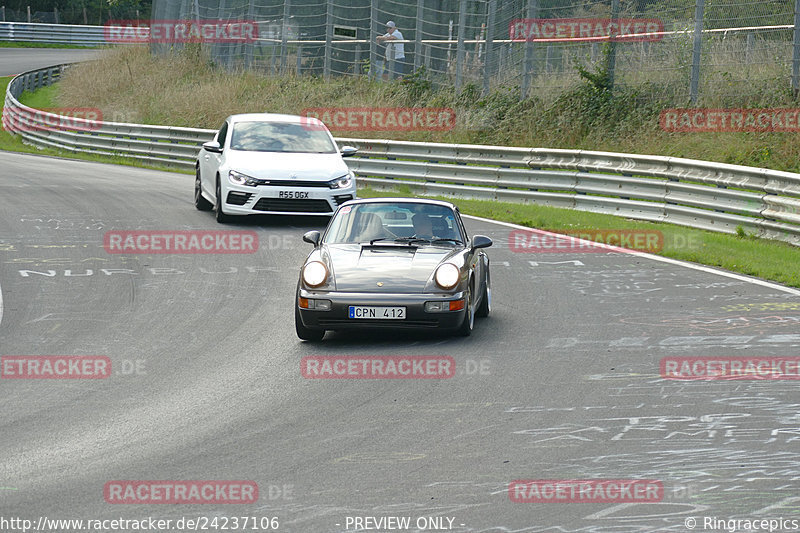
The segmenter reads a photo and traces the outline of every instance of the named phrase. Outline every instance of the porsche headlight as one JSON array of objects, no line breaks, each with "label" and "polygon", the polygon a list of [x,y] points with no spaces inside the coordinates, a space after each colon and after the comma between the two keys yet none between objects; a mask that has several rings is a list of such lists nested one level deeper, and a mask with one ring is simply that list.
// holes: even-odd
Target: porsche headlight
[{"label": "porsche headlight", "polygon": [[450,263],[444,263],[437,268],[434,277],[436,283],[440,288],[448,290],[453,288],[458,284],[460,277],[460,272],[457,266]]},{"label": "porsche headlight", "polygon": [[328,268],[321,262],[317,261],[313,261],[308,263],[304,266],[302,274],[303,280],[309,287],[318,287],[324,284],[328,277]]},{"label": "porsche headlight", "polygon": [[353,172],[348,172],[348,173],[335,179],[328,182],[329,187],[332,189],[343,189],[348,187],[351,185],[353,178]]},{"label": "porsche headlight", "polygon": [[229,180],[234,184],[240,185],[255,186],[258,180],[245,174],[233,170],[229,170]]}]

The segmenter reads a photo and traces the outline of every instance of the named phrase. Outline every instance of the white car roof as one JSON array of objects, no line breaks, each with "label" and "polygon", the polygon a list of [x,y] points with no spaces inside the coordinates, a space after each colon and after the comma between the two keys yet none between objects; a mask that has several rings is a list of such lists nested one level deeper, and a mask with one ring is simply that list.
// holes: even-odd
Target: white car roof
[{"label": "white car roof", "polygon": [[324,124],[314,117],[305,117],[296,115],[267,113],[246,113],[244,114],[238,114],[228,117],[232,123],[250,121],[277,122],[304,124]]}]

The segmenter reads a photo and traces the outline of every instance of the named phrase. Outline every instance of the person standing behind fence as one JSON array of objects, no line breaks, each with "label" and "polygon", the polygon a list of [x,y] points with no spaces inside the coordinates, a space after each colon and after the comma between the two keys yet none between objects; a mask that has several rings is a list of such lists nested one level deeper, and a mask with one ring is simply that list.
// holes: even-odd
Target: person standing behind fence
[{"label": "person standing behind fence", "polygon": [[393,66],[393,72],[390,72],[390,78],[401,78],[404,74],[405,60],[404,47],[404,43],[400,42],[393,43],[390,41],[404,40],[402,33],[397,29],[394,21],[388,21],[386,24],[387,33],[377,37],[377,41],[382,42],[386,42],[386,55],[387,67],[392,64],[392,59],[394,59]]}]

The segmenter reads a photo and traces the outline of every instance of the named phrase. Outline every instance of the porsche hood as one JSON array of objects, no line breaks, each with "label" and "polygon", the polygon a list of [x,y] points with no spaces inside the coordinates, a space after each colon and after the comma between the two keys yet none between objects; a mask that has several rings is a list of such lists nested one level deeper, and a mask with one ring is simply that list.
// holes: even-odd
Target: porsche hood
[{"label": "porsche hood", "polygon": [[439,264],[452,259],[455,264],[461,264],[456,258],[461,250],[434,246],[425,246],[417,247],[404,245],[398,246],[385,245],[365,246],[358,244],[334,244],[326,246],[322,254],[332,272],[335,290],[347,292],[400,292],[423,293]]}]

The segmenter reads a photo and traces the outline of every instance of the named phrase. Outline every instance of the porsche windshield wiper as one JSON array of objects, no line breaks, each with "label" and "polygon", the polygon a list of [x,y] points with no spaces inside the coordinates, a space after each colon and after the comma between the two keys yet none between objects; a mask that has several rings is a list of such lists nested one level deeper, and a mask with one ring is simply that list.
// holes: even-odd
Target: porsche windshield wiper
[{"label": "porsche windshield wiper", "polygon": [[431,241],[432,243],[443,242],[451,242],[455,244],[463,245],[463,241],[462,241],[458,239],[450,238],[438,238]]},{"label": "porsche windshield wiper", "polygon": [[419,238],[413,236],[409,237],[405,237],[397,238],[393,241],[403,243],[411,245],[415,243],[422,242],[428,243],[431,242],[430,239]]}]

